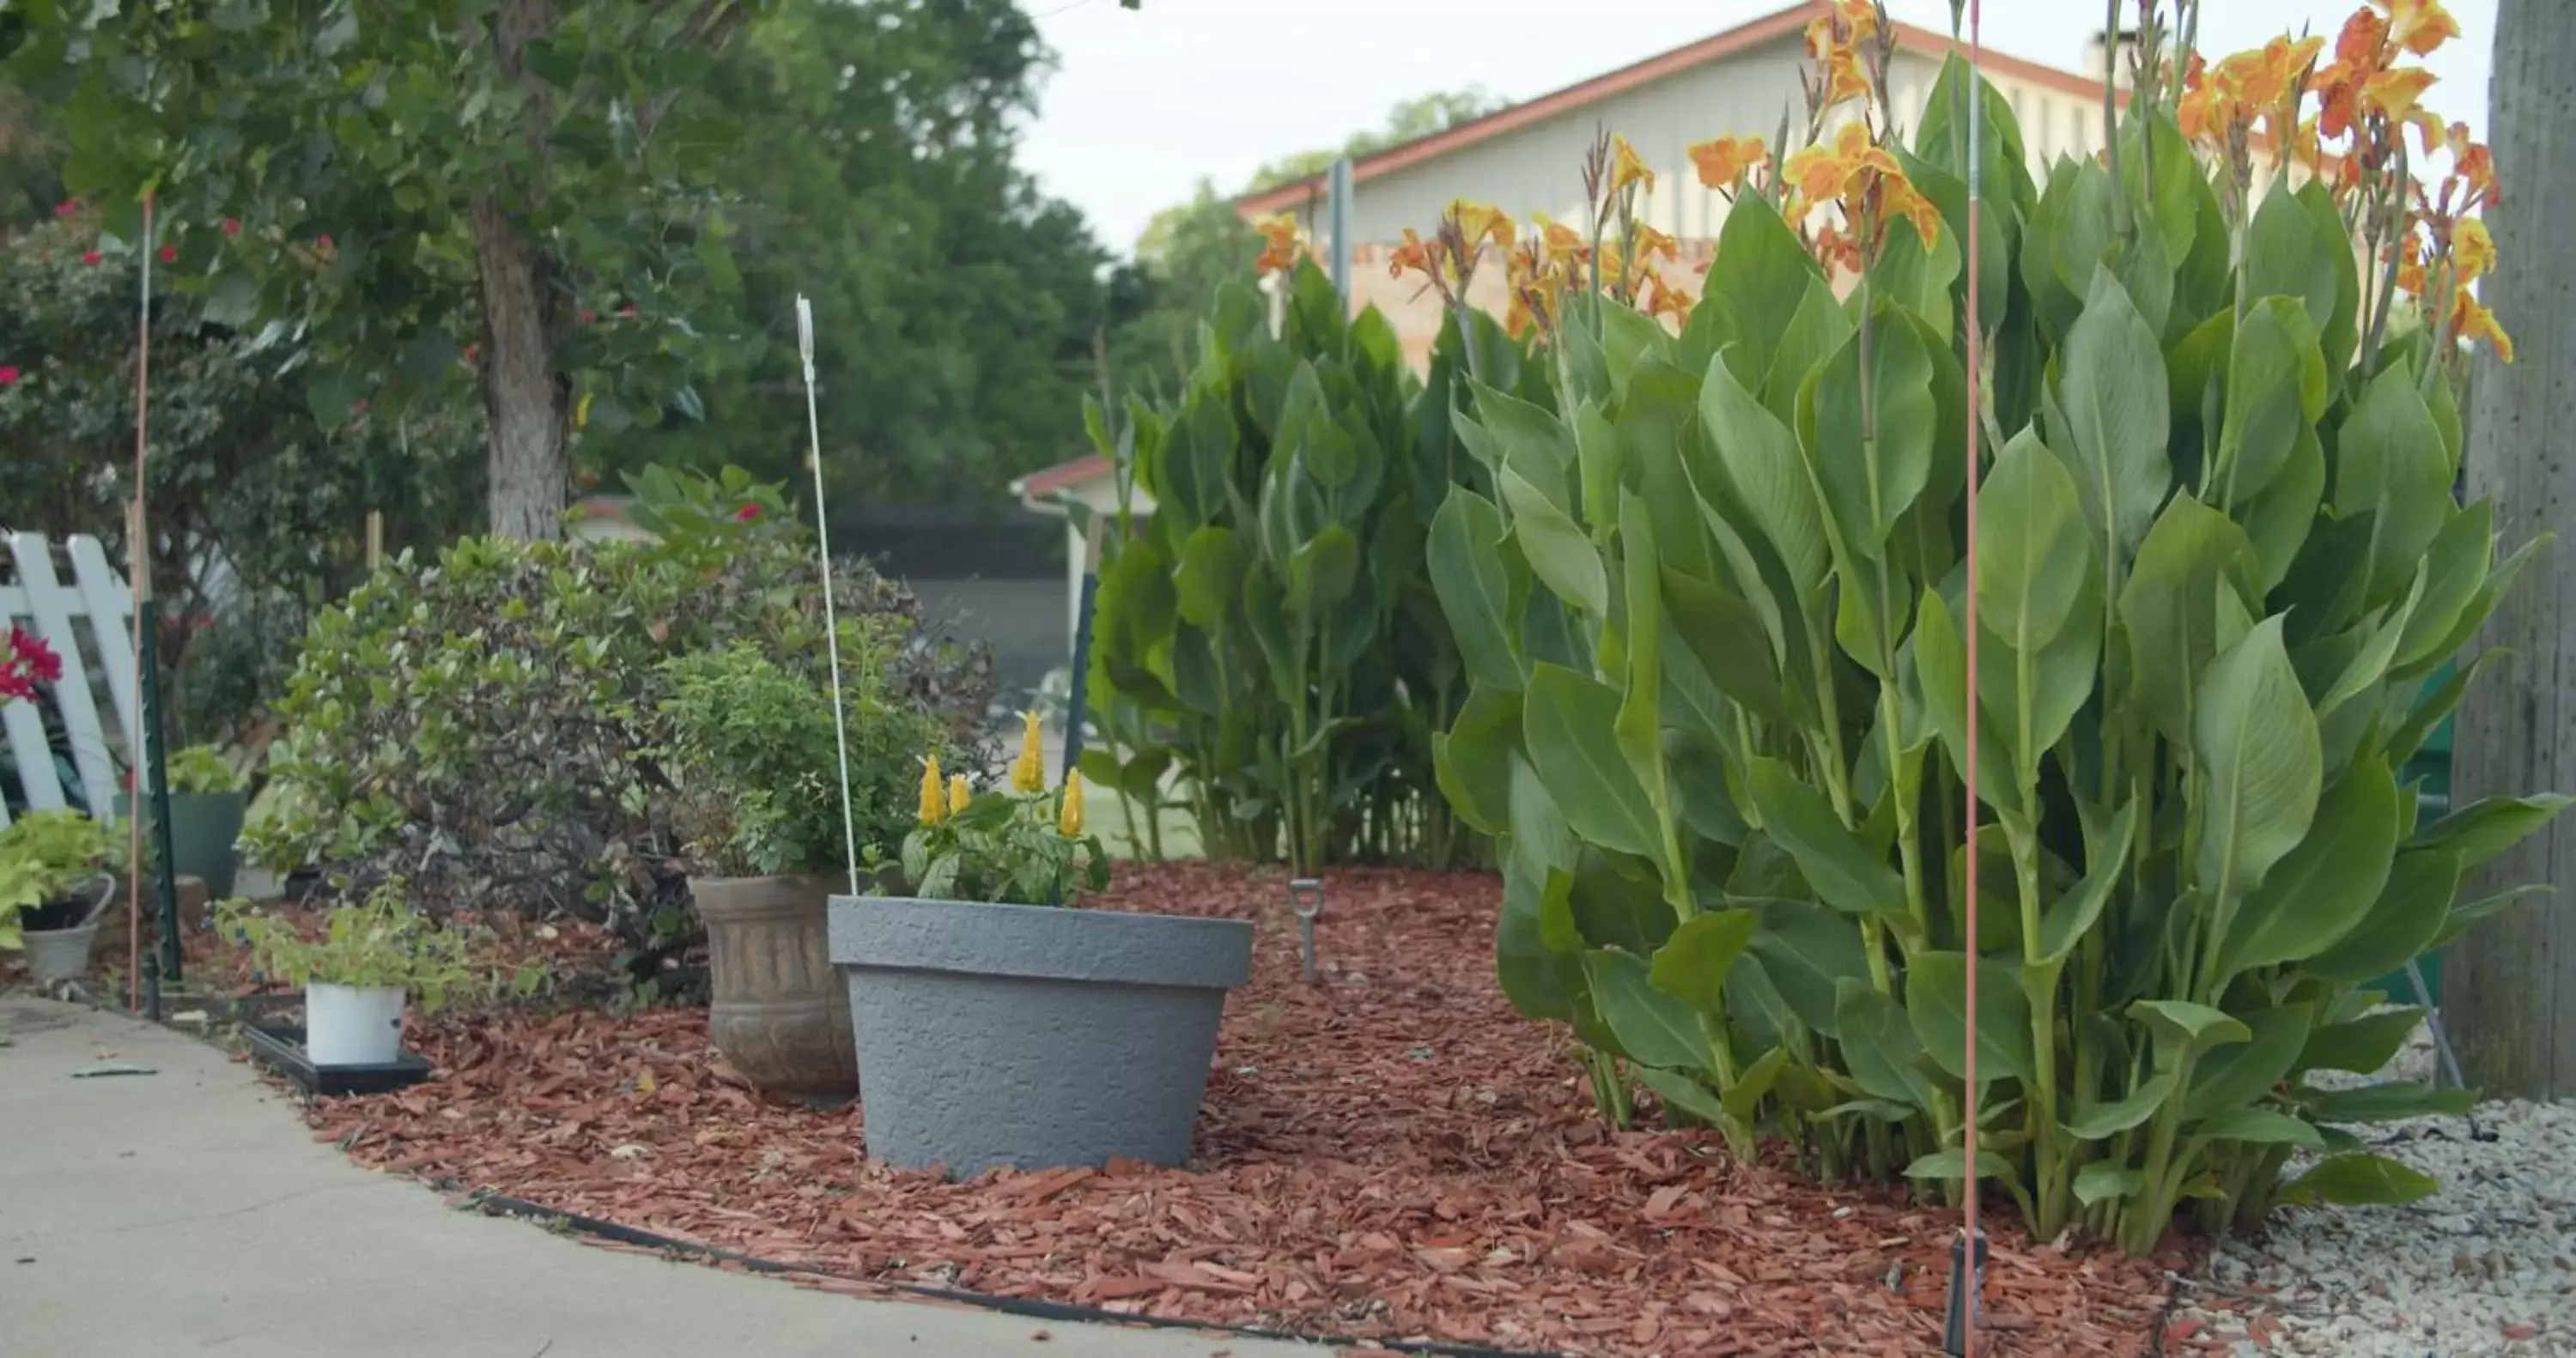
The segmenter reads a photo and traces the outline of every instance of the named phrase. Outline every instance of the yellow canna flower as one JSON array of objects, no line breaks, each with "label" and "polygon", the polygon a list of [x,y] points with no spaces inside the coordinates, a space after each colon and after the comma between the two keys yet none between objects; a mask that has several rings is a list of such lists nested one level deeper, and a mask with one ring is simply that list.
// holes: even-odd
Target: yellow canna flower
[{"label": "yellow canna flower", "polygon": [[1460,236],[1470,254],[1488,242],[1500,249],[1508,250],[1514,239],[1515,232],[1510,217],[1491,205],[1460,199],[1452,201],[1447,212],[1458,221]]},{"label": "yellow canna flower", "polygon": [[964,774],[951,775],[948,786],[948,809],[951,814],[961,813],[967,810],[972,800],[972,791],[969,781]]},{"label": "yellow canna flower", "polygon": [[2480,218],[2465,218],[2454,225],[2452,237],[2454,261],[2457,271],[2457,282],[2463,285],[2491,271],[2496,261],[2496,248],[2491,234]]},{"label": "yellow canna flower", "polygon": [[1044,787],[1041,718],[1036,712],[1023,712],[1024,735],[1021,751],[1011,770],[1011,779],[1014,790],[1023,793],[1041,792]]},{"label": "yellow canna flower", "polygon": [[2392,121],[2405,121],[2416,115],[2418,102],[2426,89],[2437,80],[2434,74],[2422,68],[2408,67],[2380,72],[2370,77],[2363,85],[2360,96],[2363,106],[2381,111]]},{"label": "yellow canna flower", "polygon": [[926,757],[919,792],[917,818],[922,826],[936,826],[944,822],[948,813],[946,803],[942,796],[941,772],[936,754]]},{"label": "yellow canna flower", "polygon": [[1610,187],[1613,192],[1621,191],[1632,184],[1639,184],[1649,192],[1653,191],[1656,175],[1626,138],[1613,134],[1613,170]]},{"label": "yellow canna flower", "polygon": [[1686,149],[1697,168],[1700,181],[1706,188],[1731,189],[1746,173],[1767,161],[1767,147],[1762,137],[1722,136],[1712,140],[1695,143]]},{"label": "yellow canna flower", "polygon": [[2515,360],[2515,347],[2513,341],[2496,320],[2492,312],[2463,289],[2457,292],[2453,316],[2453,331],[2459,338],[2489,343],[2501,360],[2509,364]]},{"label": "yellow canna flower", "polygon": [[1281,212],[1256,223],[1255,229],[1265,240],[1265,248],[1256,262],[1256,271],[1263,274],[1292,272],[1302,256],[1299,226],[1294,214]]},{"label": "yellow canna flower", "polygon": [[1062,791],[1058,828],[1067,837],[1080,836],[1084,827],[1083,784],[1079,776],[1067,778]]}]

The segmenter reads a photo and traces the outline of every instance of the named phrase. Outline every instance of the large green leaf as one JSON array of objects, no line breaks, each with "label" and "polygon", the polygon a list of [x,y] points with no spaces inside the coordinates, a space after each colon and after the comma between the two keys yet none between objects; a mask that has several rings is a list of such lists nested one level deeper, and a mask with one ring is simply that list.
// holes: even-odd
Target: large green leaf
[{"label": "large green leaf", "polygon": [[1182,545],[1179,567],[1174,578],[1179,616],[1194,626],[1211,631],[1219,631],[1238,608],[1243,576],[1249,564],[1249,550],[1235,530],[1219,525],[1205,525],[1191,532]]},{"label": "large green leaf", "polygon": [[1470,678],[1496,689],[1518,691],[1526,681],[1527,669],[1518,647],[1520,617],[1528,589],[1527,566],[1514,542],[1507,540],[1500,513],[1492,503],[1468,487],[1453,487],[1432,520],[1426,567]]},{"label": "large green leaf", "polygon": [[2130,1197],[2145,1191],[2145,1177],[2142,1172],[2119,1162],[2105,1160],[2087,1163],[2078,1173],[2073,1188],[2078,1203],[2088,1207],[2110,1200]]},{"label": "large green leaf", "polygon": [[1539,406],[1470,379],[1478,423],[1494,447],[1498,464],[1495,471],[1510,468],[1562,505],[1568,480],[1577,459],[1572,433],[1556,415]]},{"label": "large green leaf", "polygon": [[1657,988],[1706,1014],[1724,1016],[1723,988],[1729,972],[1753,936],[1760,922],[1755,912],[1744,908],[1703,913],[1681,923],[1652,958],[1649,978]]},{"label": "large green leaf", "polygon": [[2338,432],[2332,504],[2337,517],[2370,521],[2367,581],[2360,596],[2370,604],[2405,589],[2449,513],[2447,461],[2439,430],[2407,366],[2397,363],[2373,379]]},{"label": "large green leaf", "polygon": [[2067,460],[2087,520],[2096,535],[2102,568],[2115,573],[2142,541],[2167,493],[2171,477],[2167,446],[2169,411],[2164,357],[2154,332],[2108,269],[2096,268],[2081,317],[2070,330],[2058,359],[2057,399],[2064,412],[2071,445],[2051,449]]},{"label": "large green leaf", "polygon": [[2438,1180],[2394,1160],[2358,1151],[2331,1156],[2282,1188],[2279,1201],[2290,1204],[2375,1205],[2402,1205],[2427,1198],[2439,1190]]},{"label": "large green leaf", "polygon": [[2079,884],[2046,907],[2041,924],[2041,945],[2037,961],[2044,966],[2060,963],[2070,956],[2093,926],[2114,889],[2125,879],[2130,865],[2129,851],[2137,817],[2137,802],[2125,802],[2113,818],[2101,844],[2088,849],[2097,855]]},{"label": "large green leaf", "polygon": [[1806,293],[1771,358],[1762,393],[1763,403],[1786,425],[1796,425],[1798,395],[1811,374],[1845,345],[1856,328],[1824,278],[1811,276]]},{"label": "large green leaf", "polygon": [[1976,583],[1981,626],[2019,651],[2036,655],[2055,639],[2091,582],[2090,551],[2077,490],[2064,465],[2048,449],[2034,426],[2014,437],[1996,457],[1982,484],[1978,507],[1981,552]]},{"label": "large green leaf", "polygon": [[[1870,363],[1874,373],[1867,398],[1862,393],[1860,336],[1853,334],[1813,375],[1813,440],[1807,451],[1815,477],[1847,548],[1861,561],[1878,560],[1898,519],[1922,492],[1928,480],[1938,419],[1932,388],[1934,364],[1922,338],[1911,325],[1889,324],[1884,314],[1871,329]],[[1863,410],[1874,416],[1874,426],[1864,428]]]},{"label": "large green leaf", "polygon": [[[1715,450],[1717,467],[1734,502],[1742,505],[1785,572],[1793,600],[1782,601],[1793,608],[1821,588],[1830,560],[1825,524],[1798,443],[1790,430],[1746,392],[1721,358],[1710,366],[1701,388],[1702,421]],[[1707,499],[1713,488],[1702,486],[1701,493]]]},{"label": "large green leaf", "polygon": [[[1665,671],[1661,655],[1665,626],[1651,514],[1643,500],[1633,492],[1617,491],[1624,613],[1629,624],[1623,631],[1627,685],[1614,725],[1618,747],[1647,796],[1659,827],[1671,824],[1673,805],[1663,754],[1661,703]],[[1657,861],[1678,878],[1683,864],[1667,855]]]},{"label": "large green leaf", "polygon": [[[1967,766],[1966,717],[1967,689],[1966,663],[1962,635],[1947,604],[1937,591],[1927,589],[1920,604],[1917,623],[1910,642],[1916,678],[1930,723],[1949,756],[1953,770],[1964,775]],[[2019,789],[2005,744],[1983,733],[1996,729],[1980,706],[1981,736],[1975,748],[1981,801],[2005,811],[2019,811]]]},{"label": "large green leaf", "polygon": [[[1957,952],[1927,951],[1913,954],[1907,969],[1906,1009],[1916,1035],[1932,1059],[1949,1074],[1964,1079],[1968,1020],[1966,1001],[1967,956]],[[2030,1010],[2015,966],[1991,959],[1978,959],[1977,1061],[1979,1081],[2031,1078],[2034,1067]]]},{"label": "large green leaf", "polygon": [[2129,1005],[2128,1016],[2146,1025],[2154,1035],[2159,1047],[2158,1068],[2172,1069],[2180,1056],[2225,1044],[2250,1041],[2253,1033],[2244,1022],[2210,1006],[2182,1000],[2138,1000]]},{"label": "large green leaf", "polygon": [[1693,1075],[1649,1066],[1637,1066],[1632,1073],[1663,1099],[1670,1110],[1679,1110],[1713,1126],[1723,1125],[1730,1115],[1723,1102]]},{"label": "large green leaf", "polygon": [[2192,1133],[2195,1141],[2230,1141],[2263,1145],[2288,1145],[2313,1151],[2323,1149],[2325,1142],[2318,1129],[2306,1121],[2269,1107],[2240,1106],[2227,1109],[2196,1124]]},{"label": "large green leaf", "polygon": [[1707,295],[1716,299],[1733,323],[1731,331],[1750,347],[1755,381],[1770,368],[1774,338],[1787,332],[1811,285],[1822,273],[1797,235],[1761,194],[1746,194],[1726,212],[1719,232],[1718,255],[1709,268]]},{"label": "large green leaf", "polygon": [[2311,1092],[2302,1097],[2310,1117],[2317,1122],[2347,1124],[2389,1121],[2428,1115],[2464,1116],[2477,1102],[2477,1091],[2470,1089],[2444,1089],[2428,1084],[2395,1081],[2335,1090]]},{"label": "large green leaf", "polygon": [[2228,1109],[2252,1106],[2264,1098],[2292,1069],[2306,1043],[2314,1013],[2306,1004],[2294,1004],[2254,1012],[2241,1016],[2252,1035],[2249,1042],[2222,1046],[2204,1055],[2195,1066],[2191,1087],[2184,1097],[2183,1116],[2195,1119],[2214,1116]]},{"label": "large green leaf", "polygon": [[1725,695],[1760,717],[1774,721],[1787,721],[1787,708],[1761,616],[1746,599],[1730,590],[1667,566],[1662,571],[1662,597],[1676,631],[1707,676]]},{"label": "large green leaf", "polygon": [[1598,550],[1564,510],[1515,470],[1507,467],[1498,473],[1495,480],[1511,516],[1512,532],[1534,575],[1561,599],[1596,618],[1609,616],[1608,578]]},{"label": "large green leaf", "polygon": [[1773,986],[1801,1021],[1825,1037],[1841,1037],[1837,995],[1838,982],[1865,974],[1866,960],[1863,940],[1853,919],[1802,901],[1770,899],[1753,904],[1763,923],[1751,943],[1748,954],[1757,957]]},{"label": "large green leaf", "polygon": [[2395,971],[2423,952],[2439,934],[2457,894],[2461,869],[2459,857],[2446,851],[2409,849],[2397,856],[2383,886],[2361,921],[2328,949],[2305,960],[2303,969],[2332,979],[2358,983]]},{"label": "large green leaf", "polygon": [[1924,1050],[1903,1010],[1892,997],[1879,993],[1859,978],[1844,976],[1835,983],[1834,1002],[1845,1064],[1854,1083],[1875,1097],[1927,1110],[1937,1106],[1936,1092],[1919,1063]]},{"label": "large green leaf", "polygon": [[2388,878],[2398,842],[2398,793],[2385,761],[2374,753],[2355,760],[2322,799],[2311,831],[2239,905],[2221,954],[2220,982],[2247,970],[2312,957],[2334,944],[2366,916]]},{"label": "large green leaf", "polygon": [[1839,819],[1823,793],[1803,781],[1782,761],[1756,756],[1745,763],[1745,783],[1764,832],[1791,853],[1808,882],[1828,905],[1851,913],[1901,915],[1907,910],[1903,880],[1899,872]]},{"label": "large green leaf", "polygon": [[2424,593],[2407,618],[2403,636],[2392,666],[2400,674],[2448,656],[2435,649],[2448,635],[2487,579],[2493,551],[2492,504],[2481,500],[2448,516],[2428,547],[2423,563]]},{"label": "large green leaf", "polygon": [[2432,946],[2437,950],[2456,940],[2479,922],[2527,899],[2533,899],[2551,894],[2551,888],[2544,884],[2527,884],[2474,901],[2455,902]]},{"label": "large green leaf", "polygon": [[1523,719],[1519,694],[1475,681],[1450,730],[1433,735],[1435,774],[1442,792],[1464,820],[1484,833],[1501,833],[1509,822],[1511,763],[1520,743]]},{"label": "large green leaf", "polygon": [[2101,1140],[2145,1123],[2158,1112],[2174,1091],[2176,1082],[2172,1072],[2162,1072],[2150,1076],[2127,1097],[2115,1102],[2080,1105],[2063,1126],[2069,1135],[2080,1140]]},{"label": "large green leaf", "polygon": [[2216,600],[2221,589],[2235,591],[2241,601],[2261,595],[2254,581],[2255,551],[2235,522],[2190,495],[2176,496],[2157,518],[2143,541],[2119,601],[2119,614],[2128,632],[2133,696],[2168,741],[2187,742],[2193,729],[2193,713],[2200,676],[2219,652]]},{"label": "large green leaf", "polygon": [[2570,805],[2576,805],[2576,798],[2558,794],[2536,794],[2531,796],[2486,798],[2460,808],[2418,832],[2408,848],[2443,851],[2459,856],[2463,872],[2482,865],[2538,830]]},{"label": "large green leaf", "polygon": [[1575,833],[1588,843],[1654,860],[1662,854],[1662,834],[1655,808],[1618,748],[1616,725],[1621,699],[1618,691],[1588,676],[1550,664],[1536,665],[1526,693],[1523,737],[1531,762]]},{"label": "large green leaf", "polygon": [[[2320,340],[2349,325],[2348,312],[2357,295],[2352,278],[2352,242],[2342,229],[2325,230],[2292,193],[2266,194],[2250,225],[2245,265],[2245,289],[2256,297],[2280,295],[2301,299]],[[2348,336],[2339,344],[2323,344],[2329,372],[2337,372],[2352,350]],[[2335,255],[2346,258],[2339,278]]]},{"label": "large green leaf", "polygon": [[1628,1056],[1645,1065],[1693,1071],[1705,1069],[1709,1049],[1695,1011],[1684,1002],[1653,987],[1646,960],[1623,952],[1595,950],[1584,955],[1584,966],[1601,1016]]},{"label": "large green leaf", "polygon": [[2404,1046],[2425,1017],[2423,1009],[2408,1007],[2386,1010],[2343,1022],[2319,1026],[2311,1032],[2292,1073],[2313,1069],[2330,1069],[2370,1075],[2384,1068]]},{"label": "large green leaf", "polygon": [[2325,411],[2328,378],[2315,327],[2300,300],[2269,296],[2249,307],[2233,339],[2222,428],[2217,445],[2217,465],[2203,474],[2220,489],[2217,504],[2239,506],[2268,487],[2289,463],[2301,437]]},{"label": "large green leaf", "polygon": [[2281,617],[2267,618],[2209,666],[2198,689],[2192,750],[2202,772],[2193,809],[2198,819],[2198,853],[2194,868],[2198,883],[2214,896],[2238,896],[2259,885],[2269,870],[2307,835],[2321,794],[2322,758],[2316,721],[2281,641]]}]

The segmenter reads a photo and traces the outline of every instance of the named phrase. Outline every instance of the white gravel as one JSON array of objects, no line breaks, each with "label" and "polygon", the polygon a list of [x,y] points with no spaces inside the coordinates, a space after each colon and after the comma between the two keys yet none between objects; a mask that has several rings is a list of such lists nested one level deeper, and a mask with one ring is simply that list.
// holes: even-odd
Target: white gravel
[{"label": "white gravel", "polygon": [[[2365,1129],[2375,1150],[2436,1176],[2444,1188],[2424,1202],[2402,1207],[2280,1209],[2262,1237],[2222,1244],[2201,1278],[2186,1281],[2181,1318],[2199,1319],[2208,1335],[2234,1337],[2238,1353],[2312,1355],[2321,1358],[2477,1358],[2484,1355],[2576,1355],[2576,1103],[2488,1102],[2462,1118],[2419,1118]],[[2378,1078],[2428,1079],[2435,1064],[2429,1029],[2423,1029]],[[2260,1329],[2268,1346],[2249,1337],[2249,1326]]]}]

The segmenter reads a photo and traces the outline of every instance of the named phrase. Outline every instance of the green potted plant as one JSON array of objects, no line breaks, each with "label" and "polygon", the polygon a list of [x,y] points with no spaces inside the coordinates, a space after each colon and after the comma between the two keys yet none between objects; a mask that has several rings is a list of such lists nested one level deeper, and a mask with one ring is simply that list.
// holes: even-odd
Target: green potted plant
[{"label": "green potted plant", "polygon": [[1227,991],[1248,978],[1253,930],[1241,921],[1075,909],[1081,893],[1107,885],[1108,865],[1098,840],[1085,832],[1080,779],[1047,789],[1034,715],[1008,787],[975,794],[962,776],[942,782],[936,757],[923,761],[915,828],[902,840],[901,865],[915,897],[838,896],[830,909],[830,955],[847,982],[859,1059],[868,1079],[866,1134],[869,1151],[900,1167],[942,1166],[960,1176],[997,1166],[1100,1165],[1115,1157],[1172,1165],[1186,1160]]},{"label": "green potted plant", "polygon": [[197,877],[205,883],[210,896],[219,899],[232,894],[238,862],[236,847],[248,802],[248,777],[217,745],[195,745],[174,752],[168,762],[169,811],[173,869],[179,874]]},{"label": "green potted plant", "polygon": [[[803,1100],[845,1100],[858,1091],[846,990],[831,972],[824,927],[829,894],[847,878],[849,831],[843,826],[834,716],[828,690],[747,645],[679,656],[667,663],[673,697],[662,705],[668,743],[657,759],[673,786],[672,813],[691,865],[690,898],[709,938],[710,1039],[734,1069],[766,1093]],[[855,627],[845,634],[843,680],[853,820],[861,843],[892,837],[907,826],[911,752],[935,734],[936,722],[913,705],[888,698],[880,678],[884,648],[869,628]]]},{"label": "green potted plant", "polygon": [[402,1022],[407,1003],[416,1002],[424,1014],[437,1012],[475,979],[467,961],[467,938],[462,932],[437,924],[409,907],[400,878],[377,885],[357,903],[332,909],[320,939],[308,938],[291,920],[234,897],[216,907],[219,933],[247,945],[260,972],[303,987],[306,993],[305,1049],[309,1061],[319,1068],[393,1065],[400,1057]]},{"label": "green potted plant", "polygon": [[0,831],[0,910],[15,917],[0,929],[0,943],[24,947],[32,977],[41,984],[77,978],[86,972],[100,912],[113,892],[114,882],[108,870],[115,856],[115,842],[104,825],[75,810],[54,809],[28,812]]}]

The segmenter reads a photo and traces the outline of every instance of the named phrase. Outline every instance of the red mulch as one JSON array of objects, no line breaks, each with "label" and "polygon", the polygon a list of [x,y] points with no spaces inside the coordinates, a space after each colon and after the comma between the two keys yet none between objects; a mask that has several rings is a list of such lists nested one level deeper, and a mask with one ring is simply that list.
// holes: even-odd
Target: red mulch
[{"label": "red mulch", "polygon": [[[1521,1020],[1497,992],[1490,953],[1499,890],[1492,878],[1393,872],[1336,875],[1319,929],[1323,982],[1304,985],[1280,877],[1195,866],[1127,870],[1104,906],[1252,917],[1262,926],[1253,982],[1230,1000],[1192,1168],[999,1172],[959,1184],[866,1161],[860,1110],[813,1111],[763,1102],[726,1070],[707,1044],[703,1010],[451,1017],[413,1035],[440,1074],[401,1095],[316,1103],[309,1120],[361,1161],[855,1278],[918,1282],[1358,1340],[1419,1337],[1584,1354],[1936,1354],[1954,1213],[1913,1206],[1884,1189],[1817,1186],[1776,1165],[1740,1165],[1707,1133],[1603,1130],[1556,1028]],[[1983,1354],[2121,1355],[2145,1353],[2176,1257],[2144,1262],[2035,1245],[2006,1224],[1996,1240]]]}]

